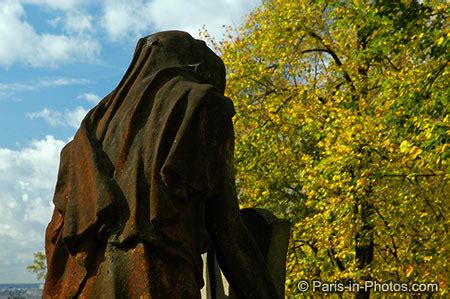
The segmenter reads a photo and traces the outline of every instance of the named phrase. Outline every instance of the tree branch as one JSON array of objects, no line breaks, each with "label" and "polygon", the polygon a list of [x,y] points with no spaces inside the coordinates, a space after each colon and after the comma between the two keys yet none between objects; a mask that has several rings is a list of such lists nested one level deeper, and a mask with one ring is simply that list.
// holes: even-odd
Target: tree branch
[{"label": "tree branch", "polygon": [[[389,248],[395,259],[399,262],[400,262],[397,251],[397,246],[393,237],[392,234],[389,234],[393,248],[393,250]],[[386,228],[390,231],[392,231],[388,223],[381,213],[377,208],[374,208],[375,212],[376,212],[383,222]]]},{"label": "tree branch", "polygon": [[381,176],[384,177],[400,177],[404,178],[411,177],[415,178],[420,177],[431,177],[440,176],[444,176],[444,174],[437,174],[431,173],[429,174],[408,174],[410,175],[402,174],[385,174]]},{"label": "tree branch", "polygon": [[384,58],[387,60],[394,70],[399,71],[402,69],[400,68],[395,66],[393,62],[388,58],[390,57],[385,56]]},{"label": "tree branch", "polygon": [[[333,59],[335,61],[336,65],[340,67],[344,76],[344,77],[348,83],[349,83],[352,90],[354,93],[357,89],[355,88],[352,80],[348,73],[343,69],[343,65],[341,61],[337,55],[323,40],[319,35],[312,31],[309,31],[309,35],[319,41],[325,48],[326,49],[317,48],[319,49],[310,49],[316,51],[328,53]],[[307,50],[306,50],[304,51],[309,51]]]}]

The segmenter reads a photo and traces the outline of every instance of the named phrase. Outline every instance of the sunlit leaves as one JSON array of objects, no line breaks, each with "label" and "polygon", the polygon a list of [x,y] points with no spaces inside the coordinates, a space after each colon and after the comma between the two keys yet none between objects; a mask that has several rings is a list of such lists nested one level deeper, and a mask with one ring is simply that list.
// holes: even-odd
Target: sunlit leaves
[{"label": "sunlit leaves", "polygon": [[36,274],[37,280],[39,280],[45,278],[47,268],[46,263],[46,258],[44,253],[42,252],[35,252],[34,254],[33,252],[34,259],[33,264],[27,266],[27,270],[31,272]]},{"label": "sunlit leaves", "polygon": [[[449,128],[448,107],[449,89],[447,4],[442,1],[307,1],[267,1],[250,14],[245,25],[237,29],[237,36],[226,40],[217,46],[228,69],[227,94],[234,102],[237,112],[235,119],[237,177],[241,204],[249,206],[264,206],[294,223],[287,266],[287,286],[290,298],[299,295],[295,286],[300,279],[320,279],[324,280],[373,278],[382,281],[439,281],[443,294],[448,283],[449,230],[448,139]],[[355,248],[373,243],[373,261],[362,265]]]}]

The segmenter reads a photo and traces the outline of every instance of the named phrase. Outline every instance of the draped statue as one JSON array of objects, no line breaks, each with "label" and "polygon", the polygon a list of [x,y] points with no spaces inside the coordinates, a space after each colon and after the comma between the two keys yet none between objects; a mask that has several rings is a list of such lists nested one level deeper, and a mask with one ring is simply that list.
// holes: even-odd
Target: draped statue
[{"label": "draped statue", "polygon": [[185,32],[169,31],[154,34],[139,40],[131,64],[117,87],[86,115],[74,137],[62,150],[54,200],[55,210],[46,232],[46,250],[48,269],[43,298],[200,298],[200,290],[204,283],[202,276],[202,254],[213,248],[223,272],[237,294],[243,298],[276,298],[276,292],[262,255],[240,217],[235,185],[233,160],[234,140],[232,120],[234,110],[232,102],[223,95],[225,87],[225,68],[222,61],[203,41],[195,39]]}]

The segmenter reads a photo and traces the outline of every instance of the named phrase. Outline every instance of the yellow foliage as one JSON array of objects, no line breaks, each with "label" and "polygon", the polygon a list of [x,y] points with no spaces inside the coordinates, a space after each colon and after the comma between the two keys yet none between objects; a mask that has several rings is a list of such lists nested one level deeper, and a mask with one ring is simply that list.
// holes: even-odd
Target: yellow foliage
[{"label": "yellow foliage", "polygon": [[449,276],[448,261],[450,253],[447,239],[450,215],[447,159],[449,155],[448,90],[448,36],[444,38],[448,5],[438,1],[408,2],[361,1],[266,1],[248,16],[237,37],[227,39],[217,46],[227,67],[227,94],[235,103],[237,114],[235,118],[237,179],[241,204],[245,206],[262,206],[293,222],[287,265],[287,284],[288,297],[301,296],[296,287],[301,279],[332,281],[338,279],[419,282],[441,282],[441,293],[445,294]]}]

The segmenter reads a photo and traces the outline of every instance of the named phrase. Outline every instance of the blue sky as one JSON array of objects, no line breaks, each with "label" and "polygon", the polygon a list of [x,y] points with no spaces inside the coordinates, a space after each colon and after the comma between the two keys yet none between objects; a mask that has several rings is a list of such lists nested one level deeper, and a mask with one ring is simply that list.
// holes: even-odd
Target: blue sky
[{"label": "blue sky", "polygon": [[213,36],[220,40],[224,31],[223,25],[238,25],[245,14],[258,5],[261,0],[166,0],[162,1],[138,0],[0,0],[0,232],[0,283],[24,283],[35,282],[35,276],[26,270],[26,265],[32,263],[32,252],[44,250],[44,232],[53,208],[51,201],[57,174],[59,151],[71,139],[85,114],[102,98],[116,86],[128,66],[138,38],[158,31],[175,29],[187,31],[198,38],[198,30],[205,26]]}]

